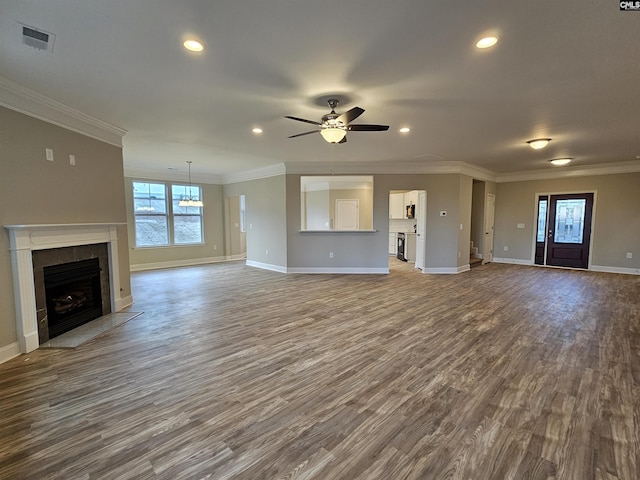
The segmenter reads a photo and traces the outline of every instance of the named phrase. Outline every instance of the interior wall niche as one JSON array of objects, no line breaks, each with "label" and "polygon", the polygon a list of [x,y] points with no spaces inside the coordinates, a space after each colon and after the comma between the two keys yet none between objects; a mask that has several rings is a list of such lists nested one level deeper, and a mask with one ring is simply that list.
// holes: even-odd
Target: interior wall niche
[{"label": "interior wall niche", "polygon": [[45,291],[44,268],[98,257],[100,270],[100,284],[103,316],[111,313],[109,267],[108,248],[106,243],[94,244],[32,251],[32,255],[37,319],[39,343],[41,344],[50,340],[48,328],[47,309]]}]

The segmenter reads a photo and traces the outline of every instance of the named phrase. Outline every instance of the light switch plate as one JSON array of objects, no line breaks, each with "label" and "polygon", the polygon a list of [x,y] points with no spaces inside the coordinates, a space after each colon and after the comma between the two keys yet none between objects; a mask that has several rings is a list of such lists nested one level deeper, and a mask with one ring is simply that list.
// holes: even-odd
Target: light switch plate
[{"label": "light switch plate", "polygon": [[45,150],[46,156],[46,160],[50,161],[54,161],[54,157],[53,150],[49,148],[46,148]]},{"label": "light switch plate", "polygon": [[525,224],[523,223],[518,223],[517,226],[518,229],[523,229],[525,228]]}]

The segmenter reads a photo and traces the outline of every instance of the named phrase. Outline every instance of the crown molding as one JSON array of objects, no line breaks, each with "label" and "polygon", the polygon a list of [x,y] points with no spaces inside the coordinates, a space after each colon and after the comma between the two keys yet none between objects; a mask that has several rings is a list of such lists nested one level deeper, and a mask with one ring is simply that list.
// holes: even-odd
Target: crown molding
[{"label": "crown molding", "polygon": [[10,80],[0,76],[0,105],[10,109],[47,122],[101,141],[122,148],[122,138],[127,132],[125,130],[88,115]]},{"label": "crown molding", "polygon": [[281,164],[276,164],[262,168],[241,172],[226,174],[222,175],[223,184],[229,184],[261,179],[271,177],[287,174],[285,164],[279,163]]},{"label": "crown molding", "polygon": [[[185,170],[178,170],[158,169],[138,167],[130,167],[124,166],[124,176],[128,178],[150,180],[161,180],[184,183],[188,183],[188,172]],[[205,184],[220,185],[224,183],[221,175],[201,173],[195,173],[191,172],[191,178],[192,182]]]},{"label": "crown molding", "polygon": [[519,172],[504,174],[498,174],[497,179],[498,183],[514,182],[536,180],[542,180],[562,178],[604,175],[640,172],[640,162],[631,162],[624,162],[608,164],[602,164],[579,167],[556,167],[552,170],[538,171]]},{"label": "crown molding", "polygon": [[287,174],[408,174],[461,174],[470,176],[476,179],[495,182],[497,177],[495,173],[477,166],[463,162],[437,161],[423,162],[409,161],[405,162],[398,161],[394,162],[344,162],[340,163],[314,162],[294,162],[285,164]]}]

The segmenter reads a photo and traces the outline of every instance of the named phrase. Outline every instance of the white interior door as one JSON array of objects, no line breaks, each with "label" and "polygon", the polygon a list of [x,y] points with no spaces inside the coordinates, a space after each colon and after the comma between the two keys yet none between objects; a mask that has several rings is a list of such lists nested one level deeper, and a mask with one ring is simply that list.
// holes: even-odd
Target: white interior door
[{"label": "white interior door", "polygon": [[426,224],[426,191],[422,190],[418,192],[418,201],[416,207],[416,260],[415,267],[421,270],[425,270]]},{"label": "white interior door", "polygon": [[336,219],[335,224],[335,230],[359,230],[359,199],[337,199],[336,202],[335,215]]},{"label": "white interior door", "polygon": [[485,208],[484,229],[483,256],[483,263],[493,262],[494,229],[495,203],[495,194],[487,194]]}]

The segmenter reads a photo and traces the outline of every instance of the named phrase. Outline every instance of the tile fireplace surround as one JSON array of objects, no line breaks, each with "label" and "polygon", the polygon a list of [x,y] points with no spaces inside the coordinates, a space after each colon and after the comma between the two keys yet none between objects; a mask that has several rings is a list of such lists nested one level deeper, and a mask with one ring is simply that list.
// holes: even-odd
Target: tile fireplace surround
[{"label": "tile fireplace surround", "polygon": [[5,225],[9,233],[16,316],[16,325],[21,353],[27,353],[39,348],[32,252],[38,250],[103,243],[107,244],[109,264],[110,299],[112,312],[118,312],[132,303],[131,297],[122,298],[120,289],[117,226],[124,224],[108,223],[110,224],[70,224],[48,225]]}]

